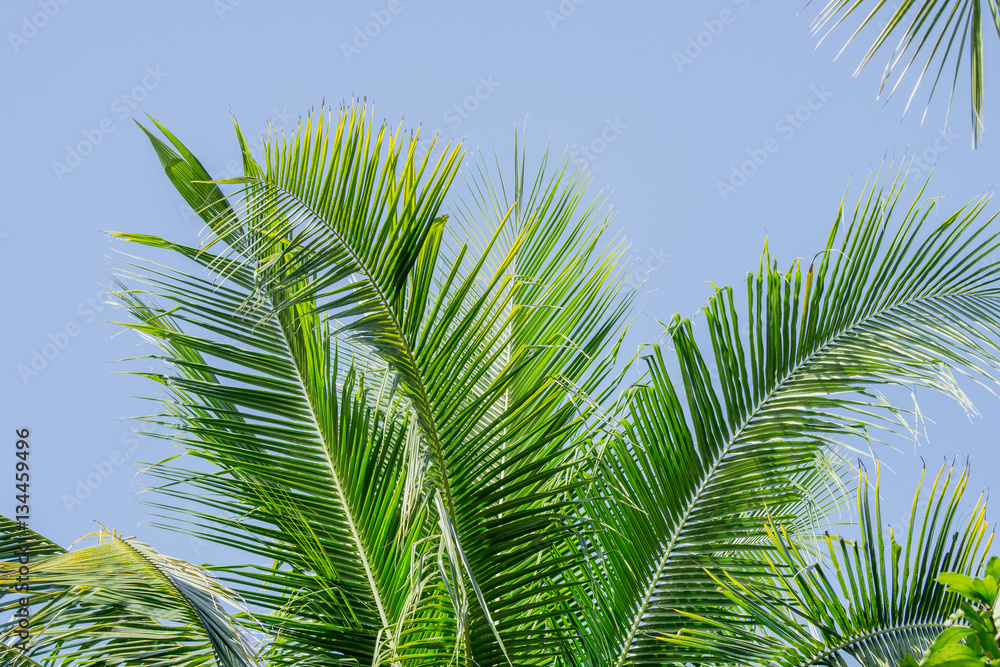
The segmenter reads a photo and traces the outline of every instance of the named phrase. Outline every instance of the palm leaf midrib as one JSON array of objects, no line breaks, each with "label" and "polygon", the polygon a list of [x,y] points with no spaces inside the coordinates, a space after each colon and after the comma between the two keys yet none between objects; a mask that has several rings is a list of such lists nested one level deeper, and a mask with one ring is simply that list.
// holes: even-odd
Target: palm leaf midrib
[{"label": "palm leaf midrib", "polygon": [[334,482],[336,496],[343,508],[348,527],[355,543],[384,629],[391,627],[385,611],[380,590],[373,574],[366,551],[367,547],[355,524],[352,507],[344,493],[338,470],[330,455],[331,446],[324,437],[322,428],[316,412],[312,396],[303,378],[301,365],[293,350],[285,324],[281,322],[281,318],[275,318],[278,322],[278,329],[289,354],[289,359],[295,373],[295,377],[309,413],[310,422],[314,429],[317,439],[321,444],[325,463]]},{"label": "palm leaf midrib", "polygon": [[944,622],[923,623],[887,626],[851,637],[845,639],[836,645],[828,647],[799,664],[799,667],[808,667],[820,664],[822,661],[840,651],[877,637],[916,630],[931,630],[938,632],[952,626]]},{"label": "palm leaf midrib", "polygon": [[430,404],[426,385],[421,375],[416,372],[419,368],[408,338],[391,303],[366,263],[355,251],[352,244],[348,242],[334,225],[299,196],[280,185],[272,183],[268,180],[252,177],[292,199],[317,219],[324,223],[356,264],[358,272],[363,274],[374,290],[385,314],[387,314],[400,347],[404,354],[409,366],[414,370],[413,377],[416,381],[418,391],[416,397],[421,406],[417,413],[422,413],[424,417],[421,421],[425,424],[437,459],[442,468],[441,481],[445,497],[446,505],[451,516],[457,516],[448,475],[444,467],[445,458],[437,424],[433,418],[434,412]]},{"label": "palm leaf midrib", "polygon": [[774,396],[808,365],[841,339],[857,329],[870,323],[874,320],[895,310],[922,302],[933,301],[951,297],[968,295],[970,290],[961,290],[921,296],[888,304],[884,308],[865,315],[853,321],[840,331],[832,334],[830,338],[815,350],[796,362],[793,366],[758,403],[748,414],[715,459],[689,503],[683,515],[672,532],[671,539],[663,554],[647,587],[642,602],[637,610],[628,636],[625,641],[616,667],[624,666],[638,632],[639,626],[646,612],[656,586],[672,554],[673,548],[684,529],[690,515],[694,510],[707,484],[725,457],[737,443],[740,436],[764,410]]}]

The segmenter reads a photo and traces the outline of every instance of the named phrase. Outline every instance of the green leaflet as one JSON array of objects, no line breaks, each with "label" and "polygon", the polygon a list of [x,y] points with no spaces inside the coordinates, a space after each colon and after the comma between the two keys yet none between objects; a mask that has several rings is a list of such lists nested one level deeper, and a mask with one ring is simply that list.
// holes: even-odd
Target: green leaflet
[{"label": "green leaflet", "polygon": [[[887,7],[885,0],[865,3],[858,0],[829,0],[812,24],[813,33],[825,32],[821,40],[854,14],[864,14],[861,23],[850,36],[844,49],[867,27],[878,30],[873,42],[863,57],[855,74],[865,67],[878,52],[889,53],[878,93],[888,92],[887,98],[895,93],[905,75],[912,69],[918,71],[916,82],[904,108],[904,114],[909,108],[918,89],[925,79],[933,77],[929,98],[934,96],[950,62],[954,63],[948,106],[949,112],[962,68],[968,66],[973,149],[980,144],[984,128],[983,107],[984,75],[984,28],[987,33],[994,29],[1000,37],[1000,7],[996,0],[904,0],[893,7]],[[922,66],[917,60],[926,56]],[[890,81],[894,74],[898,74],[894,83]]]}]

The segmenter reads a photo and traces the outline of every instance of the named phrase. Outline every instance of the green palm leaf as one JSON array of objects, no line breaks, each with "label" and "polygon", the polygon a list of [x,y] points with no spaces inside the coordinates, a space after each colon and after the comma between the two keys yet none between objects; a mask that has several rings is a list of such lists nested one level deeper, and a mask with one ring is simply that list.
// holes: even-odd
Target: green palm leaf
[{"label": "green palm leaf", "polygon": [[64,549],[41,535],[25,527],[13,519],[0,515],[0,561],[11,562],[17,560],[21,554],[26,553],[33,557],[47,556],[62,553]]},{"label": "green palm leaf", "polygon": [[[880,85],[880,94],[888,88],[888,98],[893,95],[910,68],[920,70],[904,111],[908,110],[918,89],[925,78],[933,77],[930,96],[934,95],[949,63],[954,60],[954,74],[951,78],[948,108],[950,108],[964,60],[968,61],[973,137],[973,148],[980,144],[983,129],[984,53],[984,22],[990,23],[1000,37],[1000,5],[994,0],[904,0],[895,9],[887,8],[885,0],[870,3],[859,0],[829,0],[811,26],[815,34],[826,30],[825,36],[855,13],[866,12],[861,24],[848,40],[848,44],[856,39],[863,28],[881,17],[885,18],[875,40],[862,59],[856,74],[870,62],[877,52],[892,49]],[[893,48],[888,42],[897,34],[900,38]],[[895,82],[890,84],[893,73],[898,73]],[[922,67],[918,61],[924,55],[926,59]]]},{"label": "green palm leaf", "polygon": [[[811,558],[815,524],[838,506],[843,446],[861,450],[908,428],[909,411],[878,392],[883,385],[933,389],[969,406],[956,376],[987,384],[997,377],[1000,338],[999,237],[989,231],[982,199],[929,226],[935,202],[904,204],[901,180],[875,178],[853,207],[841,206],[826,248],[809,263],[781,271],[766,249],[741,308],[731,288],[719,289],[700,315],[704,328],[676,316],[666,328],[667,344],[646,347],[634,363],[642,377],[619,396],[616,357],[633,294],[621,289],[621,245],[605,234],[611,216],[585,198],[587,180],[562,161],[529,174],[517,145],[512,181],[480,162],[464,172],[463,195],[452,194],[461,151],[418,159],[415,136],[374,126],[364,105],[305,119],[291,138],[267,137],[262,162],[252,157],[237,125],[245,175],[216,182],[180,141],[161,126],[147,133],[171,182],[207,223],[211,234],[199,248],[140,234],[115,235],[170,259],[163,265],[132,257],[121,275],[119,299],[133,319],[127,326],[157,346],[142,374],[162,386],[164,412],[147,420],[169,427],[185,454],[152,464],[161,524],[242,551],[247,561],[212,569],[249,607],[235,621],[262,638],[261,656],[271,665],[621,665],[687,662],[691,646],[660,640],[681,630],[736,637],[756,622],[742,600],[711,576],[718,572],[792,600],[780,577],[793,574],[788,557]],[[130,637],[133,653],[165,641],[181,660],[199,660],[170,623]],[[847,574],[859,603],[882,586],[874,577]],[[827,641],[854,641],[858,624],[832,627]],[[73,639],[88,657],[111,639]],[[62,597],[68,609],[87,601],[75,588]],[[879,562],[863,553],[843,567]]]},{"label": "green palm leaf", "polygon": [[732,289],[720,289],[702,310],[712,355],[703,355],[690,320],[676,318],[666,330],[679,366],[680,388],[674,385],[660,345],[647,354],[648,378],[626,393],[620,427],[605,442],[606,485],[589,510],[601,531],[592,595],[599,603],[586,625],[595,629],[587,650],[593,664],[650,664],[686,660],[683,650],[658,640],[690,623],[683,612],[728,618],[730,609],[704,570],[724,568],[735,576],[753,576],[765,568],[769,542],[761,518],[807,528],[810,512],[821,517],[829,506],[829,477],[818,464],[842,442],[868,448],[881,431],[903,431],[904,410],[873,390],[877,385],[894,384],[932,388],[967,404],[952,370],[984,382],[997,376],[1000,304],[996,281],[1000,265],[989,259],[999,240],[980,219],[985,200],[960,210],[926,234],[921,231],[934,203],[900,205],[900,182],[874,183],[852,209],[840,209],[825,251],[803,272],[798,261],[784,273],[765,250],[758,273],[748,275],[746,309],[737,308]]},{"label": "green palm leaf", "polygon": [[[37,660],[70,659],[74,665],[155,665],[244,667],[258,664],[250,641],[221,606],[225,604],[242,606],[228,591],[197,567],[159,554],[143,543],[101,530],[97,546],[68,552],[49,548],[29,555],[26,576],[21,562],[0,562],[0,587],[5,597],[14,596],[12,601],[4,600],[2,610],[6,612],[17,609],[24,594],[18,586],[27,577],[30,608],[28,650],[21,652],[8,640],[4,655]],[[25,538],[25,532],[5,525],[4,540]],[[18,626],[18,615],[2,627],[6,636]],[[51,544],[42,537],[27,533],[35,545]]]},{"label": "green palm leaf", "polygon": [[[138,321],[131,326],[165,350],[157,359],[173,370],[149,375],[167,387],[169,416],[186,448],[218,467],[218,473],[193,473],[165,464],[154,468],[168,482],[162,490],[184,497],[183,483],[201,489],[189,518],[210,527],[203,535],[270,560],[276,565],[228,583],[270,612],[256,617],[274,632],[273,650],[296,664],[332,664],[339,659],[437,661],[456,657],[483,664],[551,664],[570,628],[567,592],[552,584],[579,555],[567,546],[582,524],[572,491],[578,483],[578,440],[586,436],[595,403],[574,403],[575,392],[600,387],[613,365],[604,350],[619,337],[629,297],[618,296],[620,247],[601,240],[609,219],[596,205],[582,206],[586,182],[563,162],[548,176],[544,165],[527,184],[521,155],[510,188],[492,183],[484,166],[470,178],[469,197],[451,202],[462,222],[446,228],[442,199],[458,162],[452,150],[433,167],[415,162],[416,140],[372,130],[364,109],[354,106],[328,122],[322,113],[304,122],[292,140],[266,140],[264,166],[244,151],[245,176],[227,182],[240,186],[238,206],[209,193],[204,211],[215,237],[198,249],[151,237],[121,234],[120,238],[178,253],[208,269],[208,277],[148,264],[126,277],[121,299]],[[152,136],[157,152],[181,194],[195,192],[208,178],[187,149],[163,129],[173,148]],[[472,232],[487,234],[477,245]]]},{"label": "green palm leaf", "polygon": [[[894,665],[911,653],[919,656],[939,633],[952,625],[954,613],[961,608],[961,598],[936,582],[936,574],[946,570],[972,575],[979,572],[992,539],[985,520],[986,502],[981,495],[965,524],[959,524],[959,507],[968,479],[967,467],[952,482],[953,470],[944,465],[931,486],[922,517],[919,512],[920,488],[915,495],[903,546],[897,543],[892,529],[884,536],[877,479],[872,491],[865,471],[859,475],[857,507],[861,521],[861,539],[854,541],[826,536],[829,562],[823,562],[797,548],[780,527],[770,526],[768,532],[775,553],[769,577],[747,583],[722,572],[718,581],[721,590],[747,616],[740,625],[728,625],[709,618],[695,618],[716,631],[686,631],[665,640],[686,649],[689,663],[708,664],[737,660],[742,664],[802,666],[825,664],[846,666],[848,656],[864,665]],[[869,496],[875,495],[874,510]]]},{"label": "green palm leaf", "polygon": [[[222,287],[200,277],[148,266],[143,279],[133,278],[133,289],[118,296],[138,322],[127,325],[157,343],[165,352],[154,357],[176,370],[168,375],[149,374],[167,387],[170,424],[178,431],[172,439],[219,470],[205,475],[164,462],[155,471],[166,483],[159,489],[168,497],[183,500],[196,488],[200,507],[190,511],[191,531],[203,539],[244,550],[275,566],[237,568],[228,580],[247,600],[272,612],[257,616],[279,639],[270,660],[292,664],[334,664],[349,658],[370,661],[385,633],[400,620],[406,603],[415,545],[424,536],[427,509],[409,426],[387,377],[373,379],[382,395],[370,400],[369,380],[352,370],[343,372],[335,340],[306,303],[282,310],[278,317],[263,322],[238,312],[254,290],[247,270],[226,265],[227,280]],[[151,237],[121,235],[132,241],[175,251],[209,265],[220,266],[220,257]],[[169,308],[151,305],[151,295],[170,302]],[[167,511],[172,505],[152,504]]]}]

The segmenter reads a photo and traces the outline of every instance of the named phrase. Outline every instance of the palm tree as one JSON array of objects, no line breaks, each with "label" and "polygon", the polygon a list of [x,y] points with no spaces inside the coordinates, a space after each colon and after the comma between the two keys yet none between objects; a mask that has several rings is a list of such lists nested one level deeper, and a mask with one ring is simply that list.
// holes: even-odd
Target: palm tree
[{"label": "palm tree", "polygon": [[[968,67],[973,148],[981,144],[984,127],[983,112],[984,70],[984,22],[987,34],[992,28],[1000,38],[1000,4],[995,0],[904,0],[894,6],[886,6],[885,0],[866,2],[859,0],[829,0],[812,23],[813,34],[823,33],[821,41],[841,24],[857,14],[861,22],[846,42],[844,49],[857,39],[866,27],[875,34],[856,71],[855,76],[880,52],[889,54],[879,88],[879,97],[885,92],[887,99],[895,93],[906,74],[912,69],[918,71],[914,85],[904,108],[904,115],[909,108],[921,84],[928,78],[931,87],[928,102],[938,89],[938,85],[951,79],[948,106],[949,113],[962,68]],[[947,69],[953,62],[954,73],[949,76]]]},{"label": "palm tree", "polygon": [[[168,428],[185,453],[151,466],[160,499],[151,503],[163,525],[245,553],[242,563],[197,567],[161,555],[145,545],[103,529],[93,548],[69,553],[11,521],[0,526],[5,609],[18,608],[16,553],[31,551],[31,642],[27,652],[6,644],[10,664],[135,665],[636,665],[718,659],[706,640],[741,642],[741,632],[772,629],[725,580],[768,591],[774,615],[812,597],[793,575],[796,559],[817,555],[816,528],[841,505],[846,446],[865,449],[907,426],[908,411],[878,391],[883,386],[927,387],[967,403],[956,376],[986,383],[997,378],[1000,313],[998,246],[983,199],[929,225],[934,202],[903,202],[899,177],[875,175],[855,204],[842,203],[824,250],[782,272],[766,249],[756,272],[748,274],[743,307],[732,288],[719,289],[700,313],[705,332],[678,316],[665,325],[664,340],[618,362],[636,292],[624,287],[625,245],[607,232],[612,219],[602,200],[588,201],[586,175],[545,159],[531,175],[517,143],[512,176],[478,162],[455,185],[462,147],[433,148],[420,160],[416,134],[374,125],[365,104],[352,104],[335,114],[322,110],[302,122],[292,138],[267,137],[263,159],[254,156],[236,124],[245,175],[216,182],[188,149],[161,124],[145,131],[172,183],[211,231],[199,248],[143,234],[114,234],[170,264],[128,256],[117,295],[133,330],[157,347],[148,377],[159,385],[163,410],[145,421]],[[930,594],[908,601],[914,612],[939,618],[953,609]],[[821,636],[830,645],[866,631],[871,616]],[[919,533],[910,553],[933,553],[942,540],[935,531]],[[906,628],[907,647],[931,636]]]}]

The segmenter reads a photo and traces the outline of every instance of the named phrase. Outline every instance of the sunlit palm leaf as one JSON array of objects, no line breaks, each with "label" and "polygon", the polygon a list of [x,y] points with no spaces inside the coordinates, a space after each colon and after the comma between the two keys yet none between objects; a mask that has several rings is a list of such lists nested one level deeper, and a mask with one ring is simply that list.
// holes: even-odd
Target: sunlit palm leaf
[{"label": "sunlit palm leaf", "polygon": [[[885,0],[867,2],[860,0],[829,0],[812,25],[813,33],[826,31],[823,37],[854,14],[863,14],[862,23],[849,38],[848,44],[856,39],[864,27],[879,25],[879,32],[857,68],[859,73],[879,51],[885,52],[892,48],[880,86],[880,94],[888,88],[888,97],[894,93],[909,70],[915,65],[919,72],[904,111],[908,109],[918,88],[929,74],[932,78],[930,97],[934,95],[943,75],[946,82],[948,62],[954,61],[954,74],[951,78],[948,107],[949,111],[964,61],[968,62],[971,103],[973,148],[980,144],[983,129],[984,57],[984,22],[986,33],[994,29],[1000,37],[1000,6],[996,0],[904,0],[893,10]],[[899,39],[894,47],[888,42],[898,34]],[[894,74],[898,74],[894,83],[889,83]],[[917,61],[926,56],[923,66]]]},{"label": "sunlit palm leaf", "polygon": [[998,249],[998,238],[981,218],[985,200],[955,212],[928,234],[921,231],[934,203],[901,205],[900,182],[874,182],[852,210],[840,209],[827,246],[803,273],[798,261],[782,273],[766,250],[758,272],[747,277],[747,308],[738,309],[731,288],[720,289],[702,312],[713,354],[702,354],[690,320],[676,318],[667,330],[679,365],[681,388],[674,387],[660,347],[648,354],[649,379],[628,392],[622,428],[606,442],[607,488],[597,497],[622,499],[595,502],[591,511],[604,530],[601,534],[594,624],[605,630],[587,651],[607,663],[648,664],[686,660],[679,648],[659,641],[659,635],[676,632],[687,623],[678,610],[712,609],[717,618],[726,618],[728,610],[703,568],[728,568],[736,577],[760,572],[769,541],[760,518],[768,515],[781,522],[807,518],[812,504],[824,501],[824,474],[813,464],[819,454],[840,441],[867,449],[880,430],[905,430],[898,419],[906,413],[872,390],[880,384],[928,386],[967,404],[951,370],[982,380],[998,377],[997,343],[1000,339],[1000,265],[989,255]]},{"label": "sunlit palm leaf", "polygon": [[[300,633],[293,655],[321,637],[358,657],[377,651],[456,651],[450,632],[458,631],[463,658],[481,664],[552,663],[568,631],[568,593],[553,585],[578,555],[566,546],[581,518],[571,495],[580,462],[574,443],[586,435],[592,403],[573,403],[574,390],[600,387],[611,366],[606,344],[618,341],[629,298],[617,296],[621,248],[601,241],[608,218],[595,206],[580,206],[586,183],[561,163],[550,178],[541,170],[526,194],[523,176],[459,204],[470,226],[488,230],[485,245],[470,250],[439,212],[458,157],[450,151],[435,169],[415,162],[416,143],[399,134],[373,133],[364,109],[353,107],[328,123],[322,113],[304,123],[291,141],[272,137],[265,142],[266,165],[260,167],[245,150],[239,206],[211,198],[213,240],[200,250],[134,234],[120,237],[177,252],[209,268],[209,278],[146,265],[121,296],[139,322],[134,328],[164,347],[172,373],[151,375],[168,386],[184,445],[228,472],[206,476],[158,465],[169,481],[193,483],[204,490],[191,519],[220,527],[218,541],[276,561],[287,569],[255,574],[263,582],[281,582],[275,594],[255,600],[274,611],[268,622],[284,628],[275,650]],[[350,428],[370,422],[354,457],[374,456],[373,437],[392,430],[390,456],[367,468],[370,479],[310,479],[301,469],[325,448],[335,470],[344,444],[327,437],[337,395],[343,406],[356,399],[359,413]],[[287,610],[296,590],[321,571],[316,555],[344,548],[337,562],[337,587],[368,581],[339,604],[315,609],[314,622],[327,618],[343,634],[320,633]],[[167,134],[177,151],[154,141],[159,153],[168,173],[182,193],[193,191],[204,176],[178,140]],[[335,532],[331,518],[318,517],[317,494],[324,512],[350,505],[352,495],[385,503],[352,506]],[[362,374],[386,383],[381,399],[345,388]],[[336,370],[326,357],[341,345],[355,370]],[[342,526],[367,526],[365,517],[379,526],[377,543]],[[282,536],[319,534],[324,547]],[[436,528],[422,522],[426,506],[436,510]],[[380,593],[380,566],[394,573]],[[269,470],[277,460],[290,467],[287,474]],[[220,526],[225,508],[238,510]]]},{"label": "sunlit palm leaf", "polygon": [[167,386],[175,442],[218,467],[220,471],[203,475],[165,463],[156,467],[156,474],[168,482],[160,491],[180,501],[198,489],[190,530],[206,540],[218,542],[275,563],[274,567],[232,571],[229,581],[248,601],[273,611],[258,616],[279,639],[271,661],[295,664],[335,664],[349,656],[367,662],[403,612],[412,574],[410,564],[427,513],[421,480],[408,477],[408,426],[386,377],[371,379],[382,398],[370,401],[368,383],[353,370],[343,371],[333,336],[304,302],[280,311],[277,317],[263,322],[237,312],[254,291],[246,269],[228,266],[219,257],[152,237],[121,235],[131,241],[175,251],[209,265],[226,267],[226,284],[221,286],[196,276],[147,265],[144,278],[132,277],[133,290],[118,295],[138,321],[128,326],[157,343],[165,352],[154,357],[176,370],[169,375],[146,374]]}]

